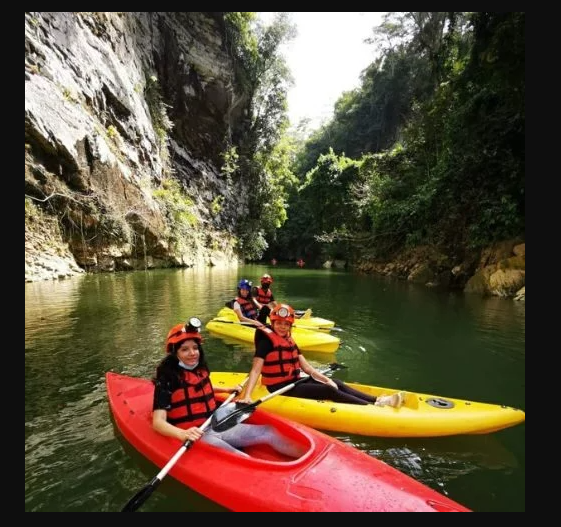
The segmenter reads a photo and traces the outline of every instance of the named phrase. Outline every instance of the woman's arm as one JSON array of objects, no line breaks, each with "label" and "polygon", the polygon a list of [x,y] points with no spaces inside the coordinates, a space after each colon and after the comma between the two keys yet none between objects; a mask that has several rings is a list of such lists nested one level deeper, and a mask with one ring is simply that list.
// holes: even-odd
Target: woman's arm
[{"label": "woman's arm", "polygon": [[167,422],[167,411],[162,409],[153,410],[153,419],[152,421],[153,429],[165,436],[173,437],[183,442],[188,440],[195,441],[199,439],[204,433],[197,427],[192,427],[185,430],[177,427]]},{"label": "woman's arm", "polygon": [[247,322],[257,327],[262,327],[265,325],[263,324],[257,320],[251,319],[243,315],[241,309],[239,305],[240,304],[236,302],[234,305],[233,309],[236,314],[238,318],[241,322]]},{"label": "woman's arm", "polygon": [[253,287],[251,293],[252,297],[251,299],[253,303],[257,308],[259,310],[263,307],[263,303],[262,305],[256,298],[257,294],[258,296],[258,291],[257,287]]},{"label": "woman's arm", "polygon": [[213,387],[215,393],[228,393],[230,394],[236,392],[240,393],[242,390],[242,386],[238,384],[234,387]]},{"label": "woman's arm", "polygon": [[319,372],[308,363],[304,356],[300,354],[299,359],[300,365],[302,370],[309,375],[315,380],[322,383],[327,384],[335,389],[338,389],[337,384],[331,379],[325,375]]},{"label": "woman's arm", "polygon": [[251,395],[253,390],[256,385],[264,363],[264,358],[254,357],[251,370],[246,384],[242,394],[240,395],[239,402],[250,403],[252,402]]}]

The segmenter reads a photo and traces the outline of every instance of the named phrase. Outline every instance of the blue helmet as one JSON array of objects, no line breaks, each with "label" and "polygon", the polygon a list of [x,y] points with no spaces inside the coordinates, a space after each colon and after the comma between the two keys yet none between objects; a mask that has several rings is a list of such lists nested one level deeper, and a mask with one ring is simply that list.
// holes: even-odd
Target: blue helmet
[{"label": "blue helmet", "polygon": [[252,282],[246,279],[242,279],[238,284],[238,289],[245,289],[251,292]]}]

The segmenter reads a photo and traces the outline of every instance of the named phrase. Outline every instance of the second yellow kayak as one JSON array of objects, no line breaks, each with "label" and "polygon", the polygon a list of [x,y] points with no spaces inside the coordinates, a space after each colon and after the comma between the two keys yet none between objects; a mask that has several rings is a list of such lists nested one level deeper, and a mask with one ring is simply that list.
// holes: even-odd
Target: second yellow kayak
[{"label": "second yellow kayak", "polygon": [[[301,327],[302,329],[306,329],[324,331],[328,331],[335,326],[335,322],[324,318],[312,316],[305,313],[300,317],[296,317],[293,325],[296,327]],[[217,317],[227,317],[233,320],[238,320],[232,308],[224,307],[218,312]]]},{"label": "second yellow kayak", "polygon": [[[272,398],[262,404],[262,408],[314,428],[326,430],[370,436],[391,437],[426,437],[447,436],[463,434],[484,434],[497,431],[525,421],[525,411],[510,407],[413,392],[407,392],[404,405],[399,408],[374,406],[373,404],[359,405],[322,400],[303,399],[281,395]],[[212,372],[210,377],[214,386],[234,386],[239,383],[246,377],[247,373]],[[352,383],[347,384],[352,387],[367,394],[376,396],[395,393],[396,389],[385,388]],[[270,393],[259,382],[251,394],[254,401]]]},{"label": "second yellow kayak", "polygon": [[[242,324],[238,319],[234,311],[224,307],[215,318],[210,320],[206,325],[206,329],[212,333],[253,344],[256,327]],[[334,353],[339,347],[340,343],[340,339],[324,332],[305,329],[294,326],[291,333],[294,340],[303,353],[307,352]]]}]

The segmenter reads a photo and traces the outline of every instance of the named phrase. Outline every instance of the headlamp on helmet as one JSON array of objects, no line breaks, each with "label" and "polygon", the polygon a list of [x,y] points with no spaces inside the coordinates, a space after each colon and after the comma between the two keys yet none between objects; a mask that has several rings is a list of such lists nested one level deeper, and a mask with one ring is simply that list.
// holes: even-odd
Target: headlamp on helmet
[{"label": "headlamp on helmet", "polygon": [[200,333],[200,328],[202,325],[201,321],[196,317],[192,317],[184,324],[178,324],[172,327],[168,333],[166,340],[166,353],[171,353],[174,346],[186,340],[193,339],[200,345],[203,341],[202,335]]},{"label": "headlamp on helmet", "polygon": [[293,309],[290,305],[286,304],[277,304],[273,309],[270,314],[270,318],[271,322],[279,320],[283,320],[288,322],[293,325],[295,313]]},{"label": "headlamp on helmet", "polygon": [[200,327],[201,329],[202,324],[201,320],[196,317],[191,317],[185,325],[185,330],[188,332],[200,332]]}]

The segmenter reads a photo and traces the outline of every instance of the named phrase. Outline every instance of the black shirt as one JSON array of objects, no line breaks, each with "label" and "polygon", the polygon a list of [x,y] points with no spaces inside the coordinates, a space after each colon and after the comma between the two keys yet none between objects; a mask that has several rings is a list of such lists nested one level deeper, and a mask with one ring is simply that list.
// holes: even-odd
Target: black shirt
[{"label": "black shirt", "polygon": [[171,400],[172,392],[170,384],[163,379],[158,379],[155,384],[154,396],[153,401],[153,410],[157,410],[160,409],[168,411],[171,409]]}]

